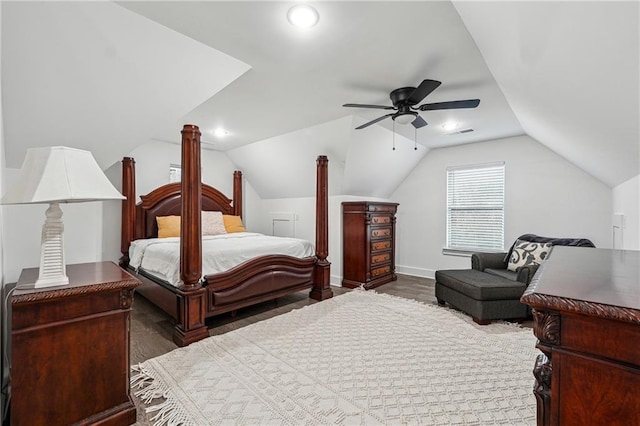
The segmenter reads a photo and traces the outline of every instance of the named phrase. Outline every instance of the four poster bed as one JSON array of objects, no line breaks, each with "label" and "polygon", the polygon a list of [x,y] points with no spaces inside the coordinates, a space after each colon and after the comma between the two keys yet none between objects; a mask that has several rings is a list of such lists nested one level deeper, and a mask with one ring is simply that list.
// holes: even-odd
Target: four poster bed
[{"label": "four poster bed", "polygon": [[[141,197],[141,202],[136,205],[135,172],[135,160],[129,157],[123,158],[123,193],[126,197],[122,205],[121,266],[133,272],[144,284],[135,290],[166,312],[176,321],[173,339],[177,345],[184,346],[207,337],[206,318],[310,288],[310,298],[323,300],[333,296],[330,286],[330,263],[326,260],[328,253],[328,231],[327,156],[317,157],[316,218],[315,254],[299,257],[286,254],[264,254],[246,261],[223,272],[202,276],[203,239],[201,218],[203,210],[242,217],[242,174],[238,170],[233,174],[233,201],[216,189],[201,182],[200,131],[196,125],[185,125],[182,131],[182,182],[164,185]],[[157,217],[180,215],[180,223],[179,253],[179,282],[173,284],[131,266],[130,248],[141,240],[158,238]]]}]

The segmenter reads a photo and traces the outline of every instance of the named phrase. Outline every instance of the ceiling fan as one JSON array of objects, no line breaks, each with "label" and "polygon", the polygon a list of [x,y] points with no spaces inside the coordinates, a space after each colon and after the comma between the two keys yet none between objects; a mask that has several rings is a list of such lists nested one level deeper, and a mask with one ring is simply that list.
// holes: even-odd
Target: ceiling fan
[{"label": "ceiling fan", "polygon": [[476,99],[441,102],[424,104],[417,106],[423,99],[441,85],[440,81],[424,79],[418,87],[404,87],[393,90],[389,95],[393,105],[389,106],[362,104],[344,104],[343,107],[367,108],[377,109],[394,110],[397,112],[384,115],[355,128],[362,129],[390,117],[396,122],[403,124],[411,123],[416,129],[426,126],[427,122],[415,111],[424,111],[453,109],[474,108],[479,105],[480,100]]}]

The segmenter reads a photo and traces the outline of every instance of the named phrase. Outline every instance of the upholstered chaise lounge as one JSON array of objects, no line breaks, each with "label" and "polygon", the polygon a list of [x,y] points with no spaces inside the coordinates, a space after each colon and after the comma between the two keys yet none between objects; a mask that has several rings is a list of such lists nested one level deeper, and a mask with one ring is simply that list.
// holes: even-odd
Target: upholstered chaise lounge
[{"label": "upholstered chaise lounge", "polygon": [[442,305],[448,304],[472,316],[475,322],[482,325],[487,324],[496,319],[524,319],[530,315],[527,306],[519,302],[521,296],[535,274],[541,262],[553,245],[596,247],[587,239],[553,238],[543,237],[532,234],[524,234],[517,239],[507,253],[474,253],[471,257],[472,269],[454,270],[437,270],[435,276],[436,280],[435,291],[438,303]]}]

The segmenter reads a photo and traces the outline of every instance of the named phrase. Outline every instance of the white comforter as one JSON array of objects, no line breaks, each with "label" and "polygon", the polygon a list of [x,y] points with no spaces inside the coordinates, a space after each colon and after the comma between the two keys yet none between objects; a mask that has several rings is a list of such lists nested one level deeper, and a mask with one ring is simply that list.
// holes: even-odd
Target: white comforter
[{"label": "white comforter", "polygon": [[[211,236],[203,236],[202,247],[203,257],[202,262],[203,276],[222,272],[230,269],[249,259],[270,254],[281,254],[301,258],[314,256],[314,246],[310,242],[300,239],[269,236],[257,233],[242,232]],[[129,251],[130,265],[136,269],[140,268],[157,276],[174,285],[180,285],[180,240],[177,236],[168,238],[157,238],[136,240],[132,242]]]}]

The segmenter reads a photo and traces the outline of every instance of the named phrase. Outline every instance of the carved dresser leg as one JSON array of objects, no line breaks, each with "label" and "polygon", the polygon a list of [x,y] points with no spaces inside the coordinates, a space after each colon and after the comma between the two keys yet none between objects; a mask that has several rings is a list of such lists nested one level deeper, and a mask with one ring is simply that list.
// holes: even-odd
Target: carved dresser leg
[{"label": "carved dresser leg", "polygon": [[536,347],[544,352],[537,357],[533,372],[536,382],[533,392],[537,401],[537,422],[538,426],[551,425],[551,381],[553,368],[552,363],[552,346],[560,344],[560,314],[553,312],[541,311],[533,309],[534,326],[533,328],[534,334],[539,340]]},{"label": "carved dresser leg", "polygon": [[533,392],[537,401],[537,422],[538,426],[549,425],[550,421],[551,383],[551,379],[552,367],[549,358],[544,354],[540,354],[536,360],[533,372],[536,381]]}]

